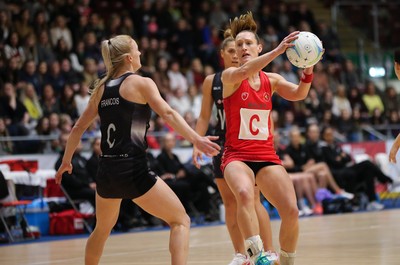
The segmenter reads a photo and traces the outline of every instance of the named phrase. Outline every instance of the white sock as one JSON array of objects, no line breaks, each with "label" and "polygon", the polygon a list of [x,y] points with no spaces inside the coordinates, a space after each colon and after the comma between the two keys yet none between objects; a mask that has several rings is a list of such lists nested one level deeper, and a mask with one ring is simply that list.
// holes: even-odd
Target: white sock
[{"label": "white sock", "polygon": [[296,256],[296,252],[290,253],[286,252],[282,250],[280,250],[280,265],[294,265],[294,261]]},{"label": "white sock", "polygon": [[249,256],[254,262],[259,253],[263,251],[263,244],[261,239],[259,235],[254,235],[256,236],[249,237],[249,238],[245,240],[245,248],[248,256]]}]

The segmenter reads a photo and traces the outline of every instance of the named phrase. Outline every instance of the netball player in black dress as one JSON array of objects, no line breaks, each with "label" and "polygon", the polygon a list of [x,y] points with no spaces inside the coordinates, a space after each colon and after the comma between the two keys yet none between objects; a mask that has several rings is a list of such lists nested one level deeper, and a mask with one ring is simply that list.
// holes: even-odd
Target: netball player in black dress
[{"label": "netball player in black dress", "polygon": [[219,153],[220,147],[209,140],[217,140],[217,137],[201,137],[192,130],[184,121],[162,98],[154,82],[150,79],[134,74],[141,66],[138,47],[136,43],[129,35],[119,35],[111,39],[102,42],[102,55],[107,71],[106,76],[95,84],[88,106],[71,131],[61,165],[56,174],[56,183],[61,183],[63,172],[72,172],[71,157],[82,135],[98,114],[101,121],[101,147],[102,153],[99,163],[99,168],[97,176],[96,213],[97,222],[94,230],[87,241],[85,255],[85,264],[98,264],[106,241],[118,217],[121,200],[125,198],[131,199],[146,211],[168,223],[171,229],[169,247],[171,255],[171,264],[180,265],[186,264],[188,253],[190,220],[178,198],[168,186],[152,172],[147,168],[146,152],[147,144],[145,139],[151,112],[151,108],[162,117],[179,133],[207,155],[213,156]]}]

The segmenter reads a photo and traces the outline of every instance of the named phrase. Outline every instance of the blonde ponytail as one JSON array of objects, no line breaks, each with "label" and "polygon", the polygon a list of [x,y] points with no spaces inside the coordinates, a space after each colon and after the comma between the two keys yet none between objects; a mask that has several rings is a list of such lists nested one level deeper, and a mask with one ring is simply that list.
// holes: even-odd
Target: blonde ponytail
[{"label": "blonde ponytail", "polygon": [[131,44],[132,38],[127,35],[119,35],[111,39],[102,41],[101,46],[101,50],[104,64],[106,69],[106,73],[102,78],[96,79],[93,83],[89,85],[89,90],[92,96],[96,94],[100,87],[104,85],[108,79],[110,79],[123,65],[125,56],[129,55],[131,51]]}]

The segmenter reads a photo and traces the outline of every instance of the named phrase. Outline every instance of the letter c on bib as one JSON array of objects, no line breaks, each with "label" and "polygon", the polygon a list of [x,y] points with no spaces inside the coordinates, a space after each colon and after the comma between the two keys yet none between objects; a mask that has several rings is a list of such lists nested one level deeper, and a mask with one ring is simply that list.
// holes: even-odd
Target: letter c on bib
[{"label": "letter c on bib", "polygon": [[251,115],[249,122],[249,128],[252,135],[257,135],[259,132],[259,130],[256,126],[256,130],[253,129],[255,128],[251,125],[253,125],[253,121],[256,120],[258,123],[260,120],[260,119],[258,115],[257,114],[252,116]]}]

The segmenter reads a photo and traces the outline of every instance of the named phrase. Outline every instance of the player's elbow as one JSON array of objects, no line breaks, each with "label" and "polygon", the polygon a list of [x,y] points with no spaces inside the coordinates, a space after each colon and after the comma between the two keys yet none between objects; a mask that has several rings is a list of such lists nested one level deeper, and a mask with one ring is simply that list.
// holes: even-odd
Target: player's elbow
[{"label": "player's elbow", "polygon": [[162,119],[168,123],[174,119],[175,115],[177,115],[177,112],[171,108],[169,108],[165,109],[160,115]]}]

